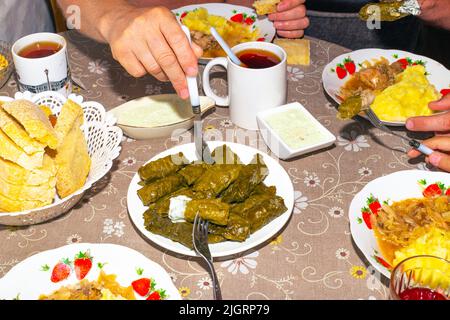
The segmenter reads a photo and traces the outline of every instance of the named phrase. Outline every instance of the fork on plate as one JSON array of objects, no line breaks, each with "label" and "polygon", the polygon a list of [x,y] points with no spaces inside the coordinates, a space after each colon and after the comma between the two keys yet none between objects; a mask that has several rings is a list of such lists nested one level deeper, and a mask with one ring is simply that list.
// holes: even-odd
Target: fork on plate
[{"label": "fork on plate", "polygon": [[408,142],[409,145],[413,148],[426,155],[430,155],[435,151],[428,147],[418,141],[414,139],[409,138],[398,133],[390,129],[382,123],[382,122],[371,108],[369,107],[365,112],[370,122],[377,128],[400,138]]},{"label": "fork on plate", "polygon": [[214,300],[222,300],[221,292],[216,273],[214,268],[213,261],[209,248],[208,243],[208,230],[209,222],[202,219],[197,212],[194,220],[193,235],[192,233],[193,239],[194,249],[197,254],[204,259],[208,266],[210,271],[213,289]]}]

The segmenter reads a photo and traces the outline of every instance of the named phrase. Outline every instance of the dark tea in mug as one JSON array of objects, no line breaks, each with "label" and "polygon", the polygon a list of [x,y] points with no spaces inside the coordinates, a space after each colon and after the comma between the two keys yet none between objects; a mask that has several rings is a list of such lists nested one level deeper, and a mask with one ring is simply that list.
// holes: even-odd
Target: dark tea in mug
[{"label": "dark tea in mug", "polygon": [[258,49],[247,49],[237,53],[237,56],[243,64],[242,67],[254,69],[261,69],[273,67],[281,62],[281,59],[274,53],[266,50]]},{"label": "dark tea in mug", "polygon": [[50,56],[56,53],[61,50],[62,46],[59,43],[47,41],[39,41],[41,42],[36,42],[29,45],[23,48],[18,54],[20,56],[24,58],[28,58],[33,59],[42,58]]}]

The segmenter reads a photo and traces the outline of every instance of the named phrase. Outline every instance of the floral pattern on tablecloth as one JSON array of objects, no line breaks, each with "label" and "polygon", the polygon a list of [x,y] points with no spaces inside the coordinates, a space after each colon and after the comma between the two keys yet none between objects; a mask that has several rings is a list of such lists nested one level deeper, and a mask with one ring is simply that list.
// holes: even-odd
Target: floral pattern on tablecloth
[{"label": "floral pattern on tablecloth", "polygon": [[[343,122],[336,119],[335,105],[325,96],[321,81],[322,70],[329,61],[347,50],[336,45],[311,38],[311,67],[288,66],[289,102],[298,101],[316,116],[318,120],[337,136],[336,145],[327,149],[281,163],[292,179],[295,190],[295,203],[292,218],[282,233],[267,243],[232,259],[216,261],[215,266],[225,299],[388,299],[387,281],[365,260],[352,241],[347,212],[352,197],[370,180],[395,171],[414,168],[424,170],[431,169],[422,163],[409,163],[405,151],[409,147],[391,135],[372,129],[365,120]],[[212,295],[210,279],[204,268],[193,258],[187,258],[163,251],[144,239],[133,226],[126,209],[126,195],[129,182],[140,166],[153,156],[178,143],[170,138],[140,141],[124,137],[122,144],[123,149],[111,172],[90,190],[85,197],[73,210],[53,221],[35,226],[17,228],[0,226],[0,277],[18,262],[35,253],[77,242],[121,244],[137,250],[164,267],[185,299],[210,299]],[[160,83],[150,77],[136,79],[130,76],[113,60],[108,46],[94,42],[75,32],[64,35],[68,38],[71,70],[76,81],[87,90],[75,87],[75,92],[84,96],[86,100],[99,101],[109,110],[126,101],[146,95],[174,92],[169,83]],[[206,135],[223,135],[240,131],[230,120],[227,108],[218,108],[204,119]],[[16,89],[16,82],[12,79],[0,91],[0,95],[13,95]],[[225,92],[226,83],[223,77],[217,77],[212,83],[219,93]],[[256,136],[249,141],[253,145],[263,146],[261,138]],[[182,142],[190,139],[190,132],[180,136]]]}]

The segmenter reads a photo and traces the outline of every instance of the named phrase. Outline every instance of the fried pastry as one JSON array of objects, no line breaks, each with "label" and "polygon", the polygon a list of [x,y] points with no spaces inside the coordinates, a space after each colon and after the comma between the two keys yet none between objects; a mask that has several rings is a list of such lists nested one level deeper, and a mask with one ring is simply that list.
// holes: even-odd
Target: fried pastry
[{"label": "fried pastry", "polygon": [[273,41],[285,50],[287,54],[287,63],[291,65],[301,65],[310,66],[310,41],[306,39],[280,39],[278,38]]},{"label": "fried pastry", "polygon": [[253,3],[253,7],[254,7],[258,15],[266,15],[271,13],[275,13],[277,10],[277,5],[282,1],[280,0],[258,0]]},{"label": "fried pastry", "polygon": [[42,167],[43,163],[43,153],[36,153],[32,155],[29,155],[22,149],[17,145],[0,129],[0,156],[4,159],[18,164],[26,169],[30,170]]}]

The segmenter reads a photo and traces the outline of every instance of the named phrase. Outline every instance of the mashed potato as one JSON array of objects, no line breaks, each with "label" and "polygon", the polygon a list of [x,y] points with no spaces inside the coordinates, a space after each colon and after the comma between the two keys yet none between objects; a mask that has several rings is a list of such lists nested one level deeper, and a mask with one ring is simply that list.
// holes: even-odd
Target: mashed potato
[{"label": "mashed potato", "polygon": [[371,107],[380,119],[387,121],[403,121],[410,117],[417,116],[425,116],[430,115],[434,112],[428,108],[428,104],[432,101],[438,100],[440,96],[434,86],[430,84],[427,78],[425,69],[422,65],[410,66],[403,72],[396,77],[396,84],[387,88],[376,97]]}]

